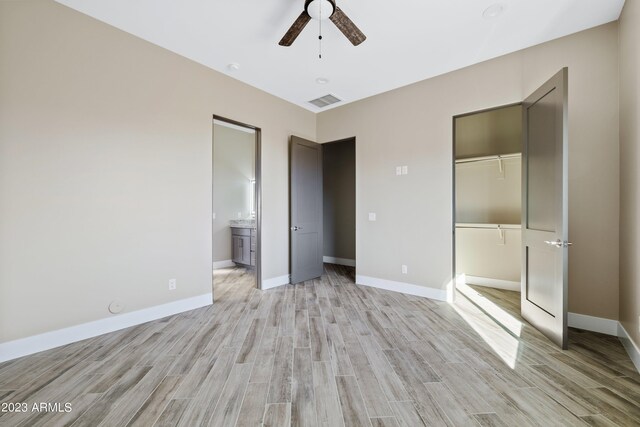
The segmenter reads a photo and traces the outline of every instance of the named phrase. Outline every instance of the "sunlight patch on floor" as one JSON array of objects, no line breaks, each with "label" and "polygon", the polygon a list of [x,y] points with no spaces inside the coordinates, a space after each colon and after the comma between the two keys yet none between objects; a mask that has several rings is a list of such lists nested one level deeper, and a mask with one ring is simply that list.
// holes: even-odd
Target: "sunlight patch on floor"
[{"label": "sunlight patch on floor", "polygon": [[491,301],[475,290],[467,285],[459,282],[456,286],[458,290],[493,318],[497,322],[517,337],[520,337],[523,325],[520,321],[496,304]]},{"label": "sunlight patch on floor", "polygon": [[[518,339],[507,331],[496,324],[488,315],[468,301],[465,304],[460,301],[451,305],[458,314],[491,348],[495,354],[499,356],[511,369],[515,369],[517,363],[520,347],[520,343]],[[503,310],[496,306],[497,310]],[[458,298],[465,298],[461,296]]]}]

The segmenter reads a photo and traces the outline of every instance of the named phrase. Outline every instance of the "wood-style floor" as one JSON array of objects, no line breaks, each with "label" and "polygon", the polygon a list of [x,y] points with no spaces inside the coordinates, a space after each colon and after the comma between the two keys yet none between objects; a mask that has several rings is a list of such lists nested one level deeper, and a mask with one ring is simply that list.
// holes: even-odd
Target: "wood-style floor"
[{"label": "wood-style floor", "polygon": [[[201,426],[422,426],[465,426],[640,425],[640,377],[616,338],[572,329],[570,351],[559,351],[536,331],[519,320],[512,295],[501,291],[478,289],[475,298],[494,318],[490,317],[461,295],[451,304],[354,285],[354,269],[328,265],[322,279],[262,292],[252,288],[251,276],[241,269],[219,270],[214,305],[9,362],[0,365],[0,401],[5,402],[32,402],[72,403],[72,412],[0,413],[1,426]],[[501,319],[506,325],[500,326],[492,318]]]}]

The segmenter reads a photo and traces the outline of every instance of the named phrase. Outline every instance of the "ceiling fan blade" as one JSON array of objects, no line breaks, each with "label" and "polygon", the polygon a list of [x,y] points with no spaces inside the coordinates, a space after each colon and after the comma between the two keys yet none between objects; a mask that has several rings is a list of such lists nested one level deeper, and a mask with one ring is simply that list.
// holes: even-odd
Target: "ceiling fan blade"
[{"label": "ceiling fan blade", "polygon": [[311,18],[306,11],[303,11],[292,25],[287,32],[283,37],[279,43],[279,45],[284,46],[291,46],[296,39],[307,24],[311,19]]},{"label": "ceiling fan blade", "polygon": [[366,37],[350,19],[344,13],[340,8],[336,6],[335,13],[329,18],[336,26],[347,38],[355,47],[360,44],[367,39]]}]

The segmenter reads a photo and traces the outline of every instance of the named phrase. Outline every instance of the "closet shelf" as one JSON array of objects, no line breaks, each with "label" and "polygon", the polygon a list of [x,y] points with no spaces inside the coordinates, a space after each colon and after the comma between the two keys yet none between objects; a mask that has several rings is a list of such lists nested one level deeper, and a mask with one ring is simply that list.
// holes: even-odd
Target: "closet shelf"
[{"label": "closet shelf", "polygon": [[522,153],[512,153],[510,154],[495,155],[487,156],[473,157],[456,159],[455,162],[456,164],[467,163],[479,162],[490,161],[501,160],[515,158],[520,158]]},{"label": "closet shelf", "polygon": [[521,229],[521,224],[501,224],[479,223],[456,223],[455,227],[458,228],[484,229]]}]

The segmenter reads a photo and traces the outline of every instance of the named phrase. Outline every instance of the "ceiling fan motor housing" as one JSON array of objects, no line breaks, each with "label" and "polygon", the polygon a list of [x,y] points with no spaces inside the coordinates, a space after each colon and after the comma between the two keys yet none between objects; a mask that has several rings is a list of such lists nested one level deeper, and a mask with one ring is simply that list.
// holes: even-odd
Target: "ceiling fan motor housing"
[{"label": "ceiling fan motor housing", "polygon": [[[335,12],[336,8],[336,4],[335,0],[305,0],[305,10],[309,16],[315,19],[322,19],[322,20],[330,18]],[[320,16],[320,10],[326,11],[328,9],[327,5],[331,7],[329,12]]]}]

